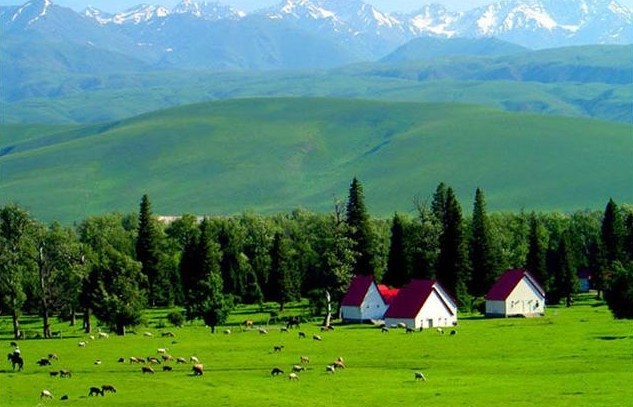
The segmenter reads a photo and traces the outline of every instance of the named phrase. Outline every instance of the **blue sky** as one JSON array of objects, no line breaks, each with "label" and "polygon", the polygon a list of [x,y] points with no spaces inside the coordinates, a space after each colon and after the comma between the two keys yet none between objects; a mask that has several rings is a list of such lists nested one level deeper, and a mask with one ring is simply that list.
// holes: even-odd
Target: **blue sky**
[{"label": "blue sky", "polygon": [[[377,8],[383,11],[410,11],[420,9],[423,4],[436,3],[442,4],[450,10],[458,11],[462,10],[471,9],[478,6],[495,2],[497,0],[365,0],[366,3],[372,4]],[[132,6],[143,3],[158,4],[171,7],[180,2],[180,0],[52,0],[54,4],[69,7],[77,10],[81,10],[90,5],[94,6],[105,11],[121,11]],[[280,3],[282,0],[220,0],[221,3],[233,5],[240,9],[248,11]],[[23,4],[27,0],[0,0],[0,5],[19,4]],[[619,3],[633,9],[633,0],[619,0]]]}]

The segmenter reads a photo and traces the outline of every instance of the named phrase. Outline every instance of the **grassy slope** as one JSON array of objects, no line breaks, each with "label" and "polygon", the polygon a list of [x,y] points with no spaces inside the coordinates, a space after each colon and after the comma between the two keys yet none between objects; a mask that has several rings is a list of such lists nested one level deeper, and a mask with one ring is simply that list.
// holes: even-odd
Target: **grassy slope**
[{"label": "grassy slope", "polygon": [[[161,337],[153,319],[149,327],[138,329],[139,334],[92,341],[83,350],[76,343],[89,338],[78,330],[58,323],[53,329],[63,329],[66,340],[30,340],[19,343],[27,363],[23,373],[13,373],[5,360],[0,373],[0,405],[16,407],[37,405],[40,390],[46,388],[56,396],[69,395],[68,405],[151,406],[193,406],[209,403],[225,406],[268,406],[291,405],[324,406],[377,406],[392,405],[395,400],[402,405],[458,406],[527,406],[540,405],[563,406],[603,406],[624,405],[633,398],[633,388],[630,384],[631,344],[631,321],[614,321],[604,305],[585,300],[570,309],[549,307],[546,317],[533,319],[482,319],[478,317],[462,318],[456,336],[440,335],[431,330],[411,335],[397,329],[385,334],[367,324],[338,327],[335,331],[320,333],[314,324],[303,324],[301,330],[309,334],[307,339],[299,339],[295,331],[281,333],[272,325],[268,335],[260,335],[255,331],[242,331],[234,326],[232,335],[211,334],[199,324],[182,328],[165,328],[176,332],[175,342]],[[170,374],[159,370],[154,376],[142,375],[139,366],[116,362],[119,357],[155,355],[158,347],[167,347],[173,356],[197,355],[205,365],[206,374],[201,377],[192,377],[188,366],[176,365]],[[270,378],[270,368],[277,366],[288,372],[301,355],[309,355],[311,363],[298,382],[291,382],[285,377]],[[97,399],[87,398],[89,386],[114,385],[119,392]],[[331,376],[323,369],[338,356],[345,357],[347,368]],[[57,353],[60,360],[51,368],[35,366],[35,361],[51,352]],[[1,345],[8,349],[10,321],[4,317],[0,321]],[[71,379],[49,378],[48,371],[67,367],[74,373]],[[424,371],[427,383],[413,381],[413,371]],[[314,332],[323,335],[322,343],[309,339]],[[273,353],[273,345],[285,345],[281,353]],[[38,329],[35,321],[23,325],[28,329]],[[142,331],[154,332],[154,338],[141,336]],[[241,321],[245,315],[234,315],[232,321]],[[95,359],[103,360],[101,365],[92,364]],[[152,314],[164,316],[167,311]]]},{"label": "grassy slope", "polygon": [[[467,207],[476,186],[487,192],[490,209],[555,209],[600,208],[610,196],[619,201],[632,201],[633,149],[630,126],[590,120],[505,113],[487,108],[461,105],[393,103],[329,99],[245,99],[193,105],[149,114],[115,123],[50,133],[12,145],[12,153],[2,157],[0,202],[15,201],[31,209],[36,216],[46,220],[77,221],[88,215],[113,210],[132,211],[143,193],[151,195],[156,213],[173,214],[188,212],[199,214],[235,213],[249,209],[264,212],[284,211],[298,207],[324,211],[331,209],[333,194],[343,199],[352,176],[359,176],[363,183],[370,212],[382,215],[411,210],[414,196],[428,197],[441,180],[455,187]],[[6,128],[7,139],[22,139],[19,125]]]}]

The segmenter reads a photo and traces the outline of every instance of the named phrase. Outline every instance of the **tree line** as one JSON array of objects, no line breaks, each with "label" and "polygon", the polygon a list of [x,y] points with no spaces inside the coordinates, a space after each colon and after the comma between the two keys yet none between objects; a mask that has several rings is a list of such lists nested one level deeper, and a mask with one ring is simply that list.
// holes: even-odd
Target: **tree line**
[{"label": "tree line", "polygon": [[355,274],[374,275],[377,281],[398,288],[414,278],[436,278],[456,299],[462,311],[482,310],[486,292],[502,272],[509,268],[527,268],[545,288],[550,305],[564,301],[569,307],[578,288],[578,270],[590,271],[599,296],[603,295],[617,318],[633,318],[633,208],[608,201],[604,211],[487,213],[484,191],[476,189],[471,217],[465,216],[452,188],[441,182],[427,201],[415,201],[415,215],[395,213],[391,219],[372,218],[366,208],[362,183],[355,177],[350,185],[346,202],[334,201],[331,213],[314,213],[303,210],[269,216],[246,213],[236,216],[199,218],[187,213],[170,222],[161,222],[153,212],[149,196],[142,196],[138,213],[124,214],[114,213],[90,217],[71,227],[40,223],[19,205],[9,204],[0,209],[0,312],[12,315],[14,337],[22,337],[19,321],[22,313],[42,315],[44,337],[51,337],[50,319],[53,315],[75,324],[79,314],[86,333],[91,331],[91,314],[119,334],[125,334],[126,327],[139,325],[144,307],[182,306],[188,320],[200,319],[213,330],[226,319],[234,305],[276,302],[282,311],[287,303],[307,297],[313,313],[329,320]]}]

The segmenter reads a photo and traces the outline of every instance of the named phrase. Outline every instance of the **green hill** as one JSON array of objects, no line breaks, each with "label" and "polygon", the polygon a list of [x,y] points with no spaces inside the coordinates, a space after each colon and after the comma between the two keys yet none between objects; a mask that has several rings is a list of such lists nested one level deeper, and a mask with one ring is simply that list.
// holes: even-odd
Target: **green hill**
[{"label": "green hill", "polygon": [[582,208],[602,208],[610,196],[619,201],[633,201],[633,128],[629,125],[583,119],[508,113],[480,106],[327,99],[260,98],[232,100],[185,106],[97,126],[69,127],[0,126],[4,140],[15,140],[0,149],[0,203],[18,202],[42,219],[69,222],[109,210],[134,211],[142,194],[149,193],[158,214],[229,214],[249,210],[270,213],[302,207],[318,211],[331,211],[334,196],[344,200],[351,177],[358,176],[364,185],[369,210],[377,216],[412,210],[414,197],[427,198],[441,180],[456,188],[465,210],[469,211],[476,186],[486,191],[490,210],[570,210]]}]

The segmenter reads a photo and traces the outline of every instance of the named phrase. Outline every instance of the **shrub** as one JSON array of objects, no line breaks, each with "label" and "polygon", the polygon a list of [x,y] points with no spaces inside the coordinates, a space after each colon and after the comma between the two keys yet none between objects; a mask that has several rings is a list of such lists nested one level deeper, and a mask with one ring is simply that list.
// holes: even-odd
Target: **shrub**
[{"label": "shrub", "polygon": [[172,311],[167,315],[167,319],[170,323],[176,327],[180,327],[184,324],[185,318],[182,312],[176,311]]}]

